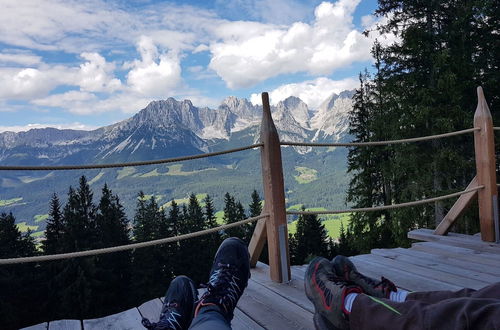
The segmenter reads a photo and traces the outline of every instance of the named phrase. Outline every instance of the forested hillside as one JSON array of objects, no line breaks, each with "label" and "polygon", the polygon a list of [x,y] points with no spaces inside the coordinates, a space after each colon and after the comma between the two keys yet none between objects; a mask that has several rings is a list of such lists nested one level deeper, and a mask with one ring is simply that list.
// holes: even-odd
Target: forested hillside
[{"label": "forested hillside", "polygon": [[[378,32],[394,34],[399,41],[386,47],[377,42],[373,45],[372,52],[374,63],[373,69],[360,74],[361,87],[356,91],[354,107],[350,117],[350,131],[357,142],[388,140],[431,135],[471,128],[477,102],[476,87],[482,85],[496,124],[500,124],[500,21],[500,3],[495,0],[471,1],[410,1],[380,0],[376,14],[385,20],[377,28]],[[399,203],[446,194],[464,189],[475,175],[475,167],[472,134],[424,142],[386,146],[352,148],[349,152],[348,167],[352,177],[346,199],[357,207],[367,207]],[[420,227],[435,228],[455,200],[451,200],[428,205],[381,212],[358,213],[353,216],[349,230],[354,239],[356,247],[364,251],[375,248],[409,244],[406,234],[410,229]],[[470,212],[457,226],[456,230],[472,233],[478,232],[477,212]]]}]

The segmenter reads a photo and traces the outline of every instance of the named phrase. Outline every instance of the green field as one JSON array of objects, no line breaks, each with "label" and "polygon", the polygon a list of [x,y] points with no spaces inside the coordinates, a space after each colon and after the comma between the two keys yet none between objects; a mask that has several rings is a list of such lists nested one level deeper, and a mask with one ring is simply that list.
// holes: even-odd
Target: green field
[{"label": "green field", "polygon": [[210,171],[215,171],[218,169],[214,168],[208,168],[200,170],[194,171],[182,171],[182,164],[177,164],[169,166],[168,167],[169,171],[168,172],[163,174],[164,175],[177,176],[187,176],[203,172]]},{"label": "green field", "polygon": [[318,179],[317,172],[317,170],[310,168],[306,167],[302,167],[296,166],[295,169],[300,174],[293,177],[300,184],[306,184],[314,181]]},{"label": "green field", "polygon": [[39,226],[37,225],[27,225],[26,222],[21,222],[16,224],[19,230],[24,233],[25,232],[29,231],[27,230],[35,231],[37,230]]},{"label": "green field", "polygon": [[102,171],[97,175],[94,178],[88,182],[89,184],[90,185],[91,185],[98,181],[104,174],[104,172]]},{"label": "green field", "polygon": [[[325,229],[326,229],[329,236],[335,239],[340,236],[340,226],[342,222],[345,229],[350,221],[350,213],[342,213],[344,214],[330,215],[332,218],[327,219],[321,222],[325,225]],[[296,232],[296,228],[297,220],[296,220],[288,224],[288,232],[293,234]],[[319,218],[322,218],[321,214]]]},{"label": "green field", "polygon": [[38,214],[33,217],[33,218],[35,222],[35,223],[39,223],[44,221],[48,219],[49,215],[47,214]]},{"label": "green field", "polygon": [[[201,208],[205,206],[205,203],[201,201],[207,196],[207,193],[201,193],[195,195],[200,204]],[[174,200],[178,205],[187,204],[188,204],[189,200],[189,197],[185,197],[187,198],[175,199]],[[172,202],[173,201],[169,201],[161,206],[162,209],[165,209],[171,206]]]},{"label": "green field", "polygon": [[6,200],[0,200],[0,207],[8,206],[11,205],[16,204],[22,200],[24,199],[21,197],[17,197],[19,198],[14,198]]},{"label": "green field", "polygon": [[118,180],[122,179],[135,173],[136,171],[137,170],[133,167],[125,167],[125,168],[118,170],[117,169],[117,174],[118,174],[116,178]]},{"label": "green field", "polygon": [[38,231],[31,233],[31,236],[35,238],[39,238],[43,236],[44,236],[44,231]]}]

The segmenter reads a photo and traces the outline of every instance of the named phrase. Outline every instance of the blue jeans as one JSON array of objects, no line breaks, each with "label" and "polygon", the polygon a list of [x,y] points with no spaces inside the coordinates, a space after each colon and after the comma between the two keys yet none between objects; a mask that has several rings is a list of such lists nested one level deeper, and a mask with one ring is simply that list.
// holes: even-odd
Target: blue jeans
[{"label": "blue jeans", "polygon": [[208,330],[230,330],[231,326],[230,322],[226,319],[220,311],[220,308],[216,306],[208,306],[201,308],[197,316],[193,320],[189,329],[194,329],[201,330],[199,329]]}]

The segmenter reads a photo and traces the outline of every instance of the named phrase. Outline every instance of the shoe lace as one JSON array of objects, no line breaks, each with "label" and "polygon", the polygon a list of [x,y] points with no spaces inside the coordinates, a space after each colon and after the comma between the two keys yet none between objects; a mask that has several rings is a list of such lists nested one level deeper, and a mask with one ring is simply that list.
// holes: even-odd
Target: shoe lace
[{"label": "shoe lace", "polygon": [[[365,276],[358,272],[356,272],[357,276],[358,276],[364,280],[367,284],[375,288],[380,288],[384,293],[388,293],[392,291],[397,291],[397,288],[393,282],[382,276],[380,281],[376,281],[369,277]],[[349,272],[346,268],[345,271],[345,278],[348,279],[348,282],[354,282],[350,280],[349,273]]]},{"label": "shoe lace", "polygon": [[207,285],[207,290],[201,299],[202,300],[208,297],[214,302],[225,309],[228,312],[235,308],[237,302],[243,291],[238,284],[239,278],[235,275],[236,271],[236,267],[229,264],[218,263],[216,270],[212,274]]},{"label": "shoe lace", "polygon": [[180,323],[181,314],[177,312],[176,308],[178,308],[178,304],[175,302],[166,302],[163,306],[162,312],[161,312],[159,322],[151,322],[146,318],[142,318],[142,323],[145,328],[153,330],[170,330],[168,329],[177,330],[183,329]]}]

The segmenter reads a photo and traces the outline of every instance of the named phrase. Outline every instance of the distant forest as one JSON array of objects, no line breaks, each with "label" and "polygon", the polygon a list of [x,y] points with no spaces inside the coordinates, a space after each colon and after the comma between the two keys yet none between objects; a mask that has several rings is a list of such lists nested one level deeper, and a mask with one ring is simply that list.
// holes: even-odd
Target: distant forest
[{"label": "distant forest", "polygon": [[[109,315],[137,306],[151,299],[163,296],[170,282],[175,276],[185,274],[198,283],[206,283],[215,252],[224,238],[237,236],[249,243],[256,223],[244,225],[202,236],[168,244],[88,257],[54,261],[0,266],[0,312],[2,329],[13,329],[56,319],[89,319]],[[14,214],[0,214],[0,258],[11,258],[38,255],[47,255],[102,248],[171,237],[217,227],[213,200],[208,195],[200,202],[193,193],[186,204],[179,205],[173,200],[168,210],[160,208],[154,196],[148,197],[141,192],[137,195],[137,202],[133,221],[129,222],[118,197],[105,184],[98,204],[94,204],[92,192],[86,178],[82,175],[77,189],[69,188],[66,205],[61,205],[56,194],[52,195],[44,238],[38,248],[29,233],[22,234],[16,225]],[[331,257],[341,252],[347,254],[346,246],[327,237],[326,228],[316,216],[299,216],[295,234],[289,235],[292,264],[303,264],[316,255]],[[227,192],[224,197],[223,223],[231,223],[262,214],[262,206],[259,194],[255,191],[251,195],[252,201],[248,207],[248,215],[242,204]],[[261,260],[267,263],[267,249],[262,253]],[[346,241],[345,233],[341,232],[342,240]]]}]

